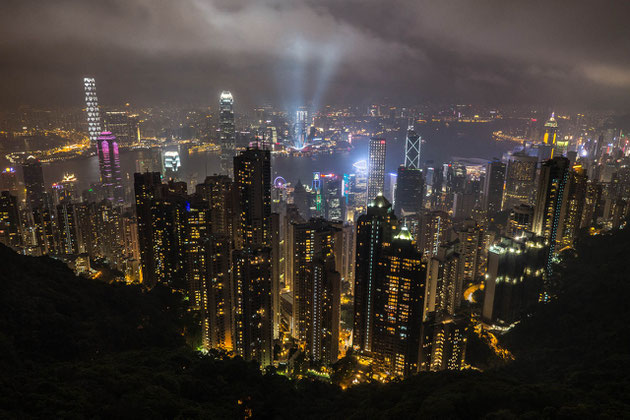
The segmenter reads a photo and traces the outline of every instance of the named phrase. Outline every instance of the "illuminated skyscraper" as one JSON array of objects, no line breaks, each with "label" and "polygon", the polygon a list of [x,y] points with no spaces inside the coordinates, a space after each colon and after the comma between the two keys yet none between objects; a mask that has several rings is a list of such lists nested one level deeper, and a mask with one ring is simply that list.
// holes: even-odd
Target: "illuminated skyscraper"
[{"label": "illuminated skyscraper", "polygon": [[8,167],[0,172],[0,191],[9,191],[13,196],[18,196],[19,191],[17,177],[15,168],[11,167]]},{"label": "illuminated skyscraper", "polygon": [[405,227],[404,226],[391,242],[384,244],[382,256],[378,261],[374,305],[373,337],[371,351],[378,363],[394,375],[405,376],[417,372],[420,343],[422,314],[424,306],[426,271],[426,264],[422,262],[422,256],[417,250],[411,234]]},{"label": "illuminated skyscraper", "polygon": [[237,230],[239,239],[233,254],[234,338],[235,351],[247,360],[256,360],[263,366],[271,365],[273,356],[273,323],[275,319],[273,312],[273,292],[271,264],[271,245],[272,240],[271,223],[271,181],[270,150],[249,148],[233,158],[235,188],[238,197],[239,213]]},{"label": "illuminated skyscraper", "polygon": [[124,200],[124,193],[122,185],[122,181],[120,165],[118,144],[115,136],[110,132],[103,132],[98,136],[97,145],[101,183],[106,193],[106,198],[112,202],[122,204]]},{"label": "illuminated skyscraper", "polygon": [[26,200],[32,211],[33,210],[44,205],[44,194],[45,190],[44,185],[43,169],[39,160],[32,156],[29,156],[22,166],[24,183],[26,191]]},{"label": "illuminated skyscraper", "polygon": [[448,214],[442,211],[432,211],[422,215],[420,224],[419,243],[419,248],[420,250],[426,258],[430,258],[438,253],[439,247],[449,241],[450,241],[452,226],[452,222]]},{"label": "illuminated skyscraper", "polygon": [[421,211],[423,203],[423,199],[424,183],[422,170],[410,167],[400,166],[398,169],[396,193],[395,194],[395,210],[398,217],[409,214],[417,215]]},{"label": "illuminated skyscraper", "polygon": [[505,164],[497,160],[495,160],[486,164],[486,172],[484,180],[483,196],[482,208],[490,214],[494,214],[502,210],[501,209],[503,199],[503,192],[505,176]]},{"label": "illuminated skyscraper", "polygon": [[[538,187],[533,223],[533,230],[535,234],[543,237],[548,248],[548,254],[546,262],[546,267],[547,278],[550,276],[552,267],[552,260],[557,250],[558,243],[562,237],[562,233],[568,198],[570,178],[570,163],[568,159],[563,157],[556,157],[552,159],[544,162],[543,161]],[[545,294],[542,299],[547,299]]]},{"label": "illuminated skyscraper", "polygon": [[296,112],[296,117],[294,135],[294,139],[295,147],[299,149],[303,147],[306,143],[308,135],[308,126],[309,128],[308,119],[308,110],[304,107],[300,107]]},{"label": "illuminated skyscraper", "polygon": [[533,203],[536,185],[537,156],[529,156],[524,153],[515,153],[509,159],[506,170],[505,183],[505,188],[502,209],[508,210],[520,204],[529,205]]},{"label": "illuminated skyscraper", "polygon": [[410,127],[407,134],[405,146],[405,161],[404,166],[408,168],[420,170],[422,168],[421,163],[421,144],[422,140],[420,136]]},{"label": "illuminated skyscraper", "polygon": [[380,194],[368,204],[367,214],[361,215],[358,220],[356,226],[355,291],[354,313],[353,346],[361,350],[371,352],[372,346],[375,314],[374,303],[378,279],[377,267],[384,245],[391,242],[397,228],[397,220],[393,213],[391,204]]},{"label": "illuminated skyscraper", "polygon": [[484,281],[484,297],[482,315],[486,322],[496,322],[509,325],[520,319],[520,315],[531,306],[537,303],[543,282],[546,254],[543,238],[536,237],[530,232],[516,239],[502,237],[497,244],[491,246],[488,253],[488,269]]},{"label": "illuminated skyscraper", "polygon": [[384,185],[385,166],[386,148],[386,140],[382,138],[371,138],[369,144],[368,174],[367,197],[367,203],[369,203],[376,198],[379,193],[383,193]]},{"label": "illuminated skyscraper", "polygon": [[555,118],[555,114],[553,112],[551,116],[544,126],[545,129],[543,137],[543,143],[547,145],[555,146],[557,139],[558,124]]},{"label": "illuminated skyscraper", "polygon": [[8,191],[0,191],[0,243],[15,249],[19,248],[22,244],[21,229],[20,216],[17,198]]},{"label": "illuminated skyscraper", "polygon": [[235,135],[235,126],[233,105],[234,101],[232,94],[228,91],[223,91],[220,96],[219,105],[219,142],[221,153],[221,172],[226,175],[231,175],[232,171],[233,159],[235,155],[236,140]]},{"label": "illuminated skyscraper", "polygon": [[95,144],[101,132],[101,128],[100,113],[96,91],[95,78],[85,77],[84,81],[85,101],[89,136],[91,144]]},{"label": "illuminated skyscraper", "polygon": [[309,222],[293,225],[293,319],[294,327],[293,336],[305,345],[307,355],[313,360],[318,360],[328,363],[335,363],[338,355],[341,274],[336,270],[336,258],[341,258],[342,231],[323,219],[313,219]]}]

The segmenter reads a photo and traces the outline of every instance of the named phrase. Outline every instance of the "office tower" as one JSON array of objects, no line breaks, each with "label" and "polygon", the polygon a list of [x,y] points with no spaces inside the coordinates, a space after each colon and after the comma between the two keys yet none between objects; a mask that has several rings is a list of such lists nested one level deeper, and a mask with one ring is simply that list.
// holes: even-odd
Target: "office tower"
[{"label": "office tower", "polygon": [[549,119],[545,124],[544,127],[543,144],[551,146],[552,148],[556,145],[558,128],[558,124],[555,118],[555,113],[553,113]]},{"label": "office tower", "polygon": [[486,165],[486,172],[484,180],[482,208],[490,214],[494,214],[501,211],[505,174],[506,165],[496,159]]},{"label": "office tower", "polygon": [[484,281],[484,297],[482,313],[483,319],[487,322],[509,325],[519,320],[524,313],[533,305],[537,303],[542,288],[546,259],[546,251],[543,239],[528,232],[517,239],[502,237],[500,241],[489,248],[488,255],[488,269]]},{"label": "office tower", "polygon": [[385,168],[386,146],[386,140],[382,138],[371,138],[369,144],[368,174],[367,193],[367,202],[368,204],[377,197],[378,193],[383,193]]},{"label": "office tower", "polygon": [[0,191],[6,191],[10,192],[13,196],[19,197],[19,192],[18,183],[16,169],[12,167],[8,167],[0,172]]},{"label": "office tower", "polygon": [[442,211],[431,211],[422,215],[420,222],[419,243],[418,245],[420,250],[427,259],[437,254],[439,246],[451,240],[452,222],[448,214]]},{"label": "office tower", "polygon": [[424,305],[426,270],[426,264],[422,262],[422,256],[417,250],[411,233],[403,226],[391,242],[384,244],[381,257],[378,261],[374,305],[373,335],[371,350],[376,360],[388,371],[397,376],[407,376],[417,371],[420,342],[422,316]]},{"label": "office tower", "polygon": [[257,248],[247,247],[240,250],[235,250],[233,254],[233,300],[234,320],[234,351],[246,360],[257,360],[263,368],[273,362],[273,319],[271,271],[271,254],[268,248]]},{"label": "office tower", "polygon": [[384,179],[383,194],[386,199],[392,203],[393,207],[396,208],[395,197],[396,199],[397,177],[397,173],[389,172],[391,173],[386,173]]},{"label": "office tower", "polygon": [[39,160],[30,155],[22,165],[24,186],[26,190],[26,200],[32,211],[33,210],[44,205],[44,194],[45,190],[44,183],[43,170]]},{"label": "office tower", "polygon": [[13,195],[8,191],[0,191],[0,243],[17,250],[22,246],[22,229],[20,219],[20,215],[17,197]]},{"label": "office tower", "polygon": [[282,215],[272,211],[271,218],[271,265],[272,271],[271,276],[272,284],[271,288],[272,292],[273,324],[273,338],[277,340],[280,336],[279,325],[280,327],[280,297],[283,280],[281,274],[283,270],[284,258],[283,236],[281,232],[282,226],[281,219]]},{"label": "office tower", "polygon": [[179,170],[181,166],[180,156],[178,151],[169,150],[164,153],[163,170],[164,176],[169,179],[172,178],[176,178]]},{"label": "office tower", "polygon": [[205,239],[203,249],[205,253],[206,274],[202,276],[202,302],[201,306],[202,312],[202,343],[207,348],[218,348],[230,351],[234,350],[234,338],[232,272],[232,242],[230,238],[224,235],[211,234]]},{"label": "office tower", "polygon": [[437,253],[429,261],[427,269],[426,294],[425,299],[424,318],[426,319],[430,313],[434,312],[447,314],[453,317],[460,305],[462,296],[462,285],[463,279],[461,263],[462,260],[458,251],[457,241],[440,245]]},{"label": "office tower", "polygon": [[511,238],[517,238],[521,236],[526,232],[531,232],[534,214],[534,207],[525,204],[521,204],[513,207],[510,211],[510,214],[508,219],[507,236]]},{"label": "office tower", "polygon": [[293,335],[297,340],[305,345],[306,353],[311,359],[330,364],[337,360],[338,354],[341,276],[336,267],[336,258],[341,258],[342,231],[329,222],[322,219],[311,219],[310,222],[293,225],[293,331]]},{"label": "office tower", "polygon": [[582,167],[575,165],[570,173],[569,178],[569,183],[567,192],[566,207],[564,211],[561,234],[558,238],[560,242],[560,249],[572,246],[578,235],[580,227],[586,199],[587,191],[587,177]]},{"label": "office tower", "polygon": [[442,313],[430,313],[423,323],[421,342],[420,360],[419,367],[421,371],[461,370],[464,366],[465,357],[467,342],[467,330],[469,326],[465,316],[453,316]]},{"label": "office tower", "polygon": [[[481,226],[471,219],[467,219],[456,229],[455,234],[457,238],[457,251],[460,256],[460,267],[463,285],[464,289],[481,277],[485,271],[486,260],[485,255],[486,244],[485,229]],[[456,294],[463,295],[463,289]]]},{"label": "office tower", "polygon": [[233,159],[235,155],[236,140],[235,135],[235,126],[233,105],[234,101],[232,94],[228,91],[223,91],[220,96],[219,103],[219,144],[221,152],[221,173],[229,176],[232,172]]},{"label": "office tower", "polygon": [[234,178],[239,197],[240,209],[240,215],[239,226],[244,247],[270,247],[271,199],[271,175],[270,150],[249,148],[234,158]]},{"label": "office tower", "polygon": [[383,246],[391,241],[397,228],[397,220],[393,213],[391,205],[380,193],[368,205],[367,213],[360,216],[356,224],[356,239],[355,280],[354,292],[355,296],[354,311],[353,346],[363,351],[371,352],[373,335],[374,309],[374,297],[376,293],[377,281],[377,272],[378,262],[382,252]]},{"label": "office tower", "polygon": [[101,132],[101,127],[100,114],[97,95],[96,94],[96,87],[94,78],[85,77],[84,80],[85,102],[88,127],[88,134],[92,145],[95,144]]},{"label": "office tower", "polygon": [[122,204],[124,200],[124,193],[122,185],[122,179],[120,165],[118,144],[115,136],[110,132],[102,132],[97,139],[97,144],[101,182],[106,194],[106,198],[113,203]]},{"label": "office tower", "polygon": [[417,215],[422,210],[423,204],[423,200],[424,182],[421,169],[401,166],[398,169],[395,205],[396,215],[399,217],[409,214]]},{"label": "office tower", "polygon": [[191,305],[196,310],[201,309],[205,302],[206,297],[204,292],[207,270],[207,265],[205,247],[210,231],[210,210],[207,202],[197,196],[193,196],[192,199],[186,201],[183,217],[183,249],[186,267],[186,277]]},{"label": "office tower", "polygon": [[79,236],[77,218],[74,205],[70,203],[65,203],[57,205],[57,226],[60,237],[60,250],[62,254],[74,255],[79,253]]},{"label": "office tower", "polygon": [[296,117],[294,133],[294,145],[298,150],[305,146],[307,142],[308,132],[308,110],[304,107],[300,107],[296,112]]},{"label": "office tower", "polygon": [[325,216],[323,199],[322,196],[322,187],[321,172],[314,172],[313,176],[311,192],[312,196],[310,211],[312,217],[320,218]]},{"label": "office tower", "polygon": [[136,215],[138,222],[138,235],[140,252],[141,256],[142,282],[149,287],[153,287],[157,284],[158,280],[156,269],[155,249],[152,240],[153,223],[152,222],[152,209],[154,200],[158,198],[161,192],[162,187],[161,176],[160,172],[134,173],[134,184]]},{"label": "office tower", "polygon": [[306,190],[300,180],[298,180],[293,192],[294,202],[302,218],[306,219],[310,219],[311,215],[310,204],[310,194]]},{"label": "office tower", "polygon": [[[563,236],[564,224],[571,178],[569,159],[562,157],[556,157],[542,163],[533,222],[533,230],[535,234],[543,237],[548,247],[548,254],[546,268],[547,280],[551,273],[553,256],[557,253],[560,240]],[[542,297],[546,300],[546,294]]]},{"label": "office tower", "polygon": [[476,209],[477,200],[479,195],[474,192],[470,192],[458,192],[454,194],[453,199],[453,220],[461,220],[473,217]]},{"label": "office tower", "polygon": [[584,205],[584,208],[580,225],[580,228],[588,228],[592,226],[596,223],[597,219],[601,212],[601,206],[603,189],[600,183],[589,180],[587,183],[587,187]]},{"label": "office tower", "polygon": [[273,356],[273,323],[275,319],[273,312],[273,292],[271,262],[272,257],[271,206],[271,183],[270,150],[249,148],[234,158],[234,179],[239,206],[238,231],[239,242],[233,254],[233,289],[235,313],[234,330],[236,352],[248,360],[256,359],[263,367],[271,364]]},{"label": "office tower", "polygon": [[107,111],[104,113],[103,124],[104,130],[112,133],[117,139],[119,146],[129,146],[138,140],[138,121],[130,117],[126,111]]},{"label": "office tower", "polygon": [[343,195],[343,189],[342,178],[334,174],[321,175],[322,187],[322,192],[325,214],[325,218],[328,220],[341,221],[345,219],[345,199]]},{"label": "office tower", "polygon": [[410,169],[414,169],[419,170],[422,168],[421,163],[421,144],[422,140],[420,136],[411,128],[410,128],[407,133],[405,145],[405,161],[403,166]]},{"label": "office tower", "polygon": [[236,233],[237,218],[241,216],[237,213],[238,202],[237,191],[235,185],[230,177],[226,175],[213,175],[205,178],[204,182],[196,185],[196,194],[209,203],[210,211],[210,230],[212,234],[229,238],[233,243],[236,239]]},{"label": "office tower", "polygon": [[58,241],[57,228],[55,225],[55,219],[50,204],[46,203],[38,207],[33,210],[33,221],[35,226],[38,251],[40,255],[52,255],[57,254],[59,248]]},{"label": "office tower", "polygon": [[537,157],[533,156],[529,156],[524,153],[515,153],[509,159],[506,170],[505,183],[505,187],[502,210],[508,210],[519,204],[532,205],[535,194],[536,182]]}]

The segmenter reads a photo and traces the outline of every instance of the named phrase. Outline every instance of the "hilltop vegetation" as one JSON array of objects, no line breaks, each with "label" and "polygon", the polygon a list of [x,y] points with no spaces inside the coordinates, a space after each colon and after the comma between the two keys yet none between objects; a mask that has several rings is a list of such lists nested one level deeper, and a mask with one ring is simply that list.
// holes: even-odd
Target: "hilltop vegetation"
[{"label": "hilltop vegetation", "polygon": [[513,363],[481,372],[473,371],[424,374],[394,383],[361,385],[342,392],[337,386],[309,379],[297,382],[273,373],[262,374],[255,364],[214,354],[203,356],[187,347],[184,337],[192,324],[182,298],[158,287],[147,293],[136,287],[113,285],[74,276],[62,263],[46,258],[23,257],[1,246],[0,302],[0,417],[129,418],[272,418],[620,418],[630,416],[630,315],[626,302],[630,293],[630,283],[626,274],[630,234],[622,231],[613,235],[587,238],[577,245],[579,258],[566,257],[556,280],[557,301],[539,308],[501,340],[517,358]]}]

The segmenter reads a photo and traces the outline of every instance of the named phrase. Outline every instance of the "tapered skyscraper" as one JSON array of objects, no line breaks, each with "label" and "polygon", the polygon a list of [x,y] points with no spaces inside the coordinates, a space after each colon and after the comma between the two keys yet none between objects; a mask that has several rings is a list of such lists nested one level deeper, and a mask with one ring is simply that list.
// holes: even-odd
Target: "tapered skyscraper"
[{"label": "tapered skyscraper", "polygon": [[404,167],[412,169],[421,169],[420,160],[421,162],[421,137],[410,127],[407,134],[405,146],[405,162]]},{"label": "tapered skyscraper", "polygon": [[384,186],[385,157],[386,155],[386,140],[382,138],[371,138],[369,145],[368,175],[367,198],[367,203],[370,203],[378,194],[383,192]]},{"label": "tapered skyscraper", "polygon": [[101,132],[101,127],[100,114],[96,90],[95,79],[90,77],[84,77],[85,102],[88,128],[88,132],[91,144],[95,144]]},{"label": "tapered skyscraper", "polygon": [[227,175],[232,175],[232,166],[235,153],[235,127],[233,106],[234,102],[232,94],[228,91],[223,91],[220,96],[219,106],[220,110],[219,119],[219,142],[221,154],[221,173]]}]

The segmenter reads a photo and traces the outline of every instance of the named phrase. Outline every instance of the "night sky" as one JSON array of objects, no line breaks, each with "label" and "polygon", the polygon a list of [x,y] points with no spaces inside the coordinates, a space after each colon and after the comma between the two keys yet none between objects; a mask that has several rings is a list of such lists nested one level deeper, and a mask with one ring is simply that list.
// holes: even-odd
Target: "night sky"
[{"label": "night sky", "polygon": [[496,103],[527,103],[554,106],[613,108],[624,112],[630,104],[630,1],[457,1],[261,0],[170,0],[2,0],[0,22],[0,106],[35,105],[82,105],[82,75],[95,75],[102,104],[134,103],[215,104],[222,88],[232,90],[239,106],[253,106],[266,102],[287,107],[310,102],[316,106],[325,103],[364,104],[375,101],[414,104],[426,101]]}]

